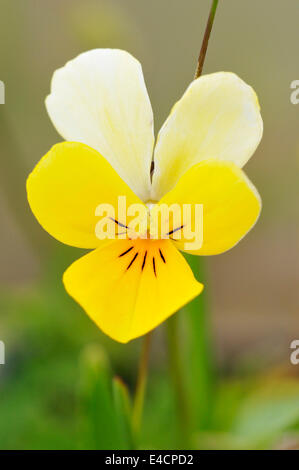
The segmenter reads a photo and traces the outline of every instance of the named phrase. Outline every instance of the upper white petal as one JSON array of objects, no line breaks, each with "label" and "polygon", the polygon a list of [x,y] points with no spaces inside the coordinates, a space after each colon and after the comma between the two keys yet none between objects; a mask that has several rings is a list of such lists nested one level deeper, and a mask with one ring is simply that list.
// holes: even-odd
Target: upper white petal
[{"label": "upper white petal", "polygon": [[154,143],[153,116],[151,105],[146,88],[140,63],[128,53],[124,51],[111,49],[96,49],[81,54],[54,73],[51,85],[51,93],[46,99],[46,106],[51,119],[58,132],[67,140],[80,142],[84,143],[97,150],[104,156],[136,194],[144,201],[149,199],[150,187],[150,168]]},{"label": "upper white petal", "polygon": [[155,168],[151,198],[157,200],[174,187],[178,180],[190,167],[203,160],[210,158],[232,161],[241,168],[254,152],[261,139],[263,131],[263,124],[257,97],[253,89],[236,75],[228,72],[220,72],[203,76],[192,82],[183,96],[177,103],[160,131],[154,155]]}]

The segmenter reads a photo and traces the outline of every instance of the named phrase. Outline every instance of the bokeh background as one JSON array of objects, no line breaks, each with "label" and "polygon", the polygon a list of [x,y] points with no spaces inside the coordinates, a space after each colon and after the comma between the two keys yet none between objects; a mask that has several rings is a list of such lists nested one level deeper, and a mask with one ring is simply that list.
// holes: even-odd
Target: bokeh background
[{"label": "bokeh background", "polygon": [[[128,50],[141,61],[154,112],[156,133],[193,77],[210,4],[210,0],[84,0],[1,0],[0,29],[0,79],[6,84],[6,104],[0,106],[0,338],[6,344],[6,364],[0,367],[0,449],[9,449],[129,447],[129,443],[107,440],[107,414],[91,400],[101,392],[90,391],[88,372],[97,363],[100,369],[109,357],[112,371],[124,379],[131,391],[134,385],[141,340],[123,346],[103,336],[86,315],[64,292],[61,281],[63,270],[83,252],[61,245],[41,229],[28,208],[25,191],[25,179],[36,163],[54,143],[61,140],[48,118],[44,104],[53,71],[81,52],[95,47],[115,47]],[[220,0],[203,73],[226,70],[235,72],[253,86],[259,96],[265,128],[263,140],[245,171],[260,191],[263,201],[263,212],[254,230],[230,252],[204,260],[196,274],[207,282],[204,300],[190,306],[192,312],[179,313],[182,324],[182,361],[186,372],[201,369],[196,382],[185,379],[193,400],[201,402],[194,423],[195,446],[199,448],[299,448],[299,367],[290,363],[290,342],[299,338],[298,187],[299,153],[299,107],[290,103],[291,81],[299,79],[298,58],[298,30],[299,4],[297,0],[252,0],[246,3],[235,0]],[[168,364],[164,325],[155,332],[151,356],[150,377],[140,446],[144,448],[173,448],[183,446],[176,417],[172,383],[167,374]],[[205,319],[191,339],[183,331],[192,315]],[[193,345],[195,349],[185,352],[184,344]],[[108,402],[103,401],[105,410],[110,406]]]}]

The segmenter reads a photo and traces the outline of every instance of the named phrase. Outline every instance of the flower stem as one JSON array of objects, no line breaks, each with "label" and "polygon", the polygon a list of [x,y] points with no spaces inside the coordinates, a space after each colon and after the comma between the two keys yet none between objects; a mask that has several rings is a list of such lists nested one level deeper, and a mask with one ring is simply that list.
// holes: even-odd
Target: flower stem
[{"label": "flower stem", "polygon": [[143,341],[139,364],[135,395],[133,408],[132,421],[132,425],[134,433],[137,434],[139,431],[142,418],[144,401],[147,380],[148,370],[149,355],[151,339],[151,333],[148,333],[143,339]]},{"label": "flower stem", "polygon": [[213,0],[209,16],[206,27],[200,52],[198,59],[198,62],[196,71],[195,75],[195,79],[201,76],[205,59],[208,45],[211,32],[219,0]]},{"label": "flower stem", "polygon": [[190,266],[194,274],[205,286],[204,291],[185,307],[184,316],[187,327],[187,340],[185,344],[184,355],[184,359],[188,365],[186,377],[186,384],[190,406],[192,410],[191,423],[194,432],[209,429],[214,405],[216,384],[214,358],[210,325],[209,313],[209,278],[203,257],[185,254],[186,260]]},{"label": "flower stem", "polygon": [[188,445],[189,441],[189,432],[190,416],[185,387],[185,382],[181,359],[178,327],[179,315],[175,313],[167,322],[167,336],[168,344],[169,364],[169,368],[174,390],[179,427],[181,440],[180,445]]},{"label": "flower stem", "polygon": [[[191,440],[191,419],[189,403],[187,397],[185,374],[182,367],[181,356],[181,350],[179,338],[178,325],[179,318],[177,313],[171,317],[167,323],[167,332],[169,359],[169,364],[170,372],[174,388],[179,425],[181,437],[181,444],[186,445],[190,444]],[[195,79],[199,77],[202,72],[207,50],[209,40],[219,0],[213,0],[202,43],[195,75]],[[202,332],[203,338],[201,346],[203,347],[204,352],[206,352],[206,330]],[[205,368],[204,373],[206,373],[207,362],[202,364]],[[203,311],[201,315],[205,315]]]}]

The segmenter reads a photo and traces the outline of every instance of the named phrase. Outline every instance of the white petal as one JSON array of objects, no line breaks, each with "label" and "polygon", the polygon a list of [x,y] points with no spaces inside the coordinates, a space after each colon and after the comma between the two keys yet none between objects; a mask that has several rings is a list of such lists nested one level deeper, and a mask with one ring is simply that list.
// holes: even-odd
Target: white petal
[{"label": "white petal", "polygon": [[144,81],[141,65],[135,58],[125,51],[108,49],[96,49],[81,54],[54,73],[51,86],[51,92],[46,101],[46,106],[53,123],[57,130],[66,140],[84,143],[97,150],[106,158],[122,178],[141,199],[148,200],[150,188],[150,169],[154,139],[152,109]]},{"label": "white petal", "polygon": [[254,152],[261,139],[263,131],[263,124],[257,97],[253,89],[233,73],[220,72],[200,77],[191,83],[181,100],[177,102],[159,134],[154,156],[155,166],[151,199],[158,200],[166,193],[173,188],[179,179],[190,167],[203,160],[214,158],[230,161],[241,167],[245,164]]}]

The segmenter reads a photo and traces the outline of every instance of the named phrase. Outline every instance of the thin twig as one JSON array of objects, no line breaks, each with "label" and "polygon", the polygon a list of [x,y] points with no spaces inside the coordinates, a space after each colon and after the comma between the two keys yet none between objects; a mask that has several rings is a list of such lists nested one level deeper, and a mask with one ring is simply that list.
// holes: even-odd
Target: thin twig
[{"label": "thin twig", "polygon": [[205,59],[208,45],[211,32],[212,29],[218,3],[219,0],[213,0],[209,16],[207,23],[201,48],[198,60],[198,63],[195,75],[195,79],[201,76]]}]

